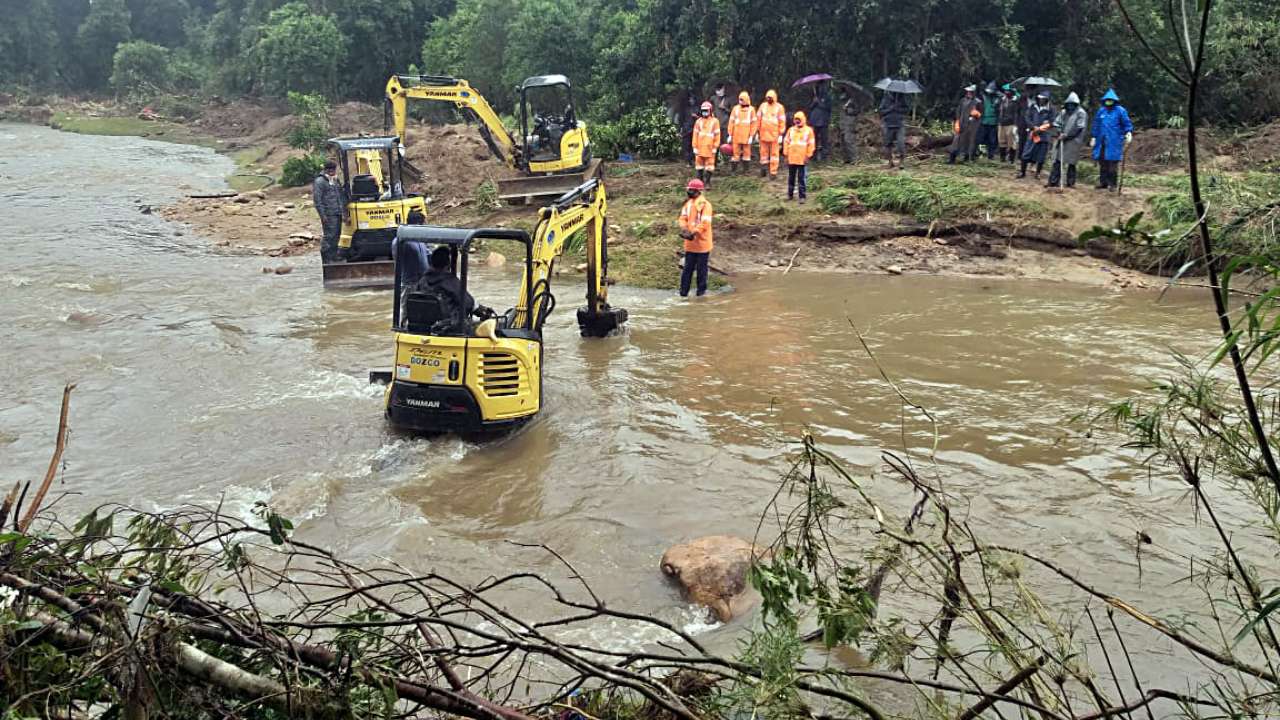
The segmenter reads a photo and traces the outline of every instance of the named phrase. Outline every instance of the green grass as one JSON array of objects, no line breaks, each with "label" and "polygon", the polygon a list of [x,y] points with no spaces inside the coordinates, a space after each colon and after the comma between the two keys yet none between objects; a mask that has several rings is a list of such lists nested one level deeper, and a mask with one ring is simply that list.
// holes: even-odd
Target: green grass
[{"label": "green grass", "polygon": [[948,176],[929,176],[919,177],[897,173],[859,171],[843,177],[832,187],[819,194],[819,204],[828,212],[838,212],[855,199],[870,209],[910,215],[919,221],[928,222],[944,218],[965,218],[987,213],[1031,217],[1046,217],[1051,213],[1042,204],[1003,193],[980,190],[968,181]]},{"label": "green grass", "polygon": [[214,139],[191,131],[185,125],[161,121],[147,121],[132,117],[94,117],[68,114],[60,112],[55,114],[51,119],[50,125],[56,129],[79,134],[107,136],[134,136],[170,142],[216,148],[217,144]]}]

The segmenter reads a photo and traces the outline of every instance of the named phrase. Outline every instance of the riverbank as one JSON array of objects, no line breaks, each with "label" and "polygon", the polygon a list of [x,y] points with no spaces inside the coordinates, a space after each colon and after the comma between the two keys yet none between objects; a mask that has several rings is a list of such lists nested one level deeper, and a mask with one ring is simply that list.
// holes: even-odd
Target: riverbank
[{"label": "riverbank", "polygon": [[[1147,141],[1155,157],[1127,178],[1123,195],[1092,190],[1093,166],[1083,162],[1080,185],[1070,190],[1047,189],[1032,177],[1015,180],[1013,166],[983,159],[970,165],[948,166],[937,156],[921,153],[910,159],[906,171],[888,170],[873,159],[856,164],[822,163],[811,169],[809,204],[787,202],[785,181],[721,173],[708,194],[717,211],[713,283],[720,285],[771,272],[831,272],[1020,277],[1122,289],[1161,286],[1150,257],[1132,258],[1110,243],[1076,244],[1075,237],[1096,226],[1110,227],[1150,208],[1151,196],[1175,184],[1178,174],[1159,163],[1168,160],[1155,138]],[[285,107],[240,101],[208,106],[194,120],[125,114],[125,109],[98,103],[74,103],[18,114],[31,121],[86,134],[128,134],[216,148],[234,158],[240,170],[227,181],[240,196],[188,198],[157,210],[227,250],[281,258],[317,252],[319,231],[307,188],[284,188],[274,183],[285,160],[299,153],[283,141],[293,122]],[[678,280],[679,257],[675,223],[689,169],[675,163],[609,163],[611,273],[619,283],[670,289]],[[431,198],[432,221],[445,225],[533,228],[536,213],[528,207],[480,208],[476,190],[482,183],[511,173],[489,156],[473,126],[411,127],[407,157],[426,173],[414,190]],[[380,111],[372,106],[346,102],[331,112],[331,131],[337,136],[381,127]],[[567,257],[565,268],[579,264]]]}]

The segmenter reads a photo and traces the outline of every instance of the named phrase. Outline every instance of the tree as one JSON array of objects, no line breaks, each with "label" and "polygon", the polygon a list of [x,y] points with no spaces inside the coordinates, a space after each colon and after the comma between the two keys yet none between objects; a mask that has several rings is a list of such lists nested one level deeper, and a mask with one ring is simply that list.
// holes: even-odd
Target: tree
[{"label": "tree", "polygon": [[114,57],[112,74],[110,80],[112,87],[119,96],[135,96],[143,94],[152,94],[171,87],[172,81],[172,53],[165,47],[142,40],[134,40],[119,45]]},{"label": "tree", "polygon": [[387,77],[392,73],[403,72],[418,58],[426,24],[414,21],[417,16],[413,0],[349,0],[335,6],[335,20],[350,49],[341,80],[344,95],[372,100],[381,99]]},{"label": "tree", "polygon": [[54,17],[48,3],[44,0],[34,0],[24,6],[16,7],[14,12],[6,14],[4,23],[0,27],[0,76],[9,81],[43,84],[52,81],[57,65],[57,54],[49,52],[49,48],[57,46],[57,37],[53,27]]},{"label": "tree", "polygon": [[422,48],[422,71],[428,74],[452,74],[465,78],[484,95],[497,108],[511,108],[514,104],[514,92],[504,85],[505,57],[508,40],[508,16],[519,9],[519,3],[506,0],[460,0],[453,14],[432,21]]},{"label": "tree", "polygon": [[332,93],[336,90],[337,69],[345,57],[345,42],[332,15],[317,15],[305,3],[294,1],[271,12],[253,49],[257,65],[257,83],[271,94],[283,95],[290,91]]},{"label": "tree", "polygon": [[95,0],[90,7],[89,13],[77,31],[76,46],[85,85],[92,89],[99,89],[106,86],[112,69],[114,56],[118,45],[129,40],[131,36],[130,22],[131,16],[124,0]]},{"label": "tree", "polygon": [[132,20],[132,33],[133,37],[168,47],[177,47],[186,43],[186,35],[184,25],[192,11],[187,0],[127,0]]}]

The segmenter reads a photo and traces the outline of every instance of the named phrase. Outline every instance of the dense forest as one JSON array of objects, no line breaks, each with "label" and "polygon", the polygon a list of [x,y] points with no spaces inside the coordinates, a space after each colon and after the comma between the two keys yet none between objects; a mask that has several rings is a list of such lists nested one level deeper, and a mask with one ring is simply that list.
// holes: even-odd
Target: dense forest
[{"label": "dense forest", "polygon": [[[1177,125],[1182,113],[1182,89],[1156,69],[1140,48],[1115,0],[851,0],[844,2],[737,0],[280,0],[3,0],[5,23],[0,26],[0,84],[41,92],[147,97],[274,96],[293,90],[324,93],[336,99],[377,100],[387,74],[412,70],[465,76],[502,109],[511,103],[511,88],[524,76],[559,71],[572,77],[594,118],[607,120],[661,101],[684,88],[701,92],[717,80],[761,90],[816,71],[866,83],[886,75],[912,76],[927,88],[922,106],[943,112],[966,83],[1047,73],[1090,96],[1114,84],[1139,123]],[[1222,3],[1210,42],[1213,61],[1203,104],[1212,121],[1225,124],[1257,123],[1280,115],[1280,17],[1272,0],[1234,0]],[[1133,24],[1167,44],[1172,6],[1161,0],[1123,0]]]}]

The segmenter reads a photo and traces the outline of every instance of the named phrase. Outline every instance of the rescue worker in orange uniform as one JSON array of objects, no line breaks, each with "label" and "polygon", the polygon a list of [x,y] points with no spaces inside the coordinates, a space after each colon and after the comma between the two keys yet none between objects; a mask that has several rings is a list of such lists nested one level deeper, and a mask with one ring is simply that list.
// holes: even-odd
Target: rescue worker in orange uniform
[{"label": "rescue worker in orange uniform", "polygon": [[700,116],[694,124],[692,144],[695,156],[695,167],[697,176],[705,187],[710,187],[711,177],[715,170],[716,153],[720,144],[721,130],[718,119],[712,114],[712,105],[709,101],[701,103]]},{"label": "rescue worker in orange uniform", "polygon": [[705,184],[700,180],[694,179],[689,181],[686,187],[687,199],[682,208],[679,219],[685,254],[680,284],[680,296],[687,297],[695,270],[697,275],[697,296],[703,296],[706,292],[710,253],[713,247],[712,221],[714,211],[711,204],[702,194]]},{"label": "rescue worker in orange uniform", "polygon": [[772,89],[766,92],[765,101],[758,109],[758,134],[760,153],[760,176],[765,177],[767,172],[771,179],[776,179],[780,160],[780,141],[786,130],[786,112],[784,107],[778,100],[776,91]]},{"label": "rescue worker in orange uniform", "polygon": [[745,90],[739,93],[738,104],[732,109],[728,125],[729,140],[733,147],[732,168],[735,174],[749,165],[751,158],[751,143],[758,130],[758,120],[755,109],[751,103],[750,96]]},{"label": "rescue worker in orange uniform", "polygon": [[799,189],[799,203],[806,203],[807,185],[807,163],[814,154],[815,148],[815,139],[813,129],[807,125],[805,113],[797,110],[793,118],[793,125],[788,131],[783,140],[783,151],[789,167],[787,200],[792,200],[798,183]]}]

